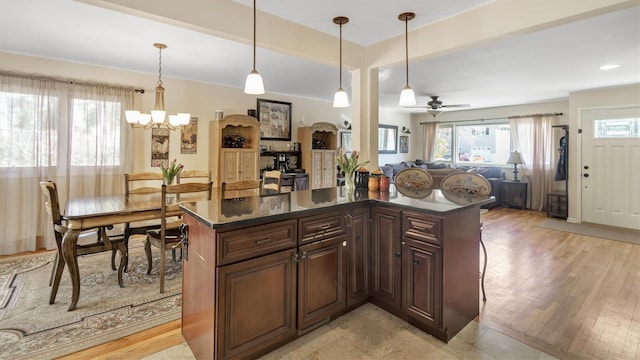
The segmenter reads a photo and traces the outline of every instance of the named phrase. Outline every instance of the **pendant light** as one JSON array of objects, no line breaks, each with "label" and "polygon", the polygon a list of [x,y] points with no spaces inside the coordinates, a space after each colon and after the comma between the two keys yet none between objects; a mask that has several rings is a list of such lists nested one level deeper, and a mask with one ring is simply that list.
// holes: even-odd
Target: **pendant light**
[{"label": "pendant light", "polygon": [[156,88],[155,89],[155,105],[153,110],[151,110],[151,114],[141,114],[140,111],[134,110],[129,110],[125,111],[126,121],[133,127],[137,127],[144,126],[145,128],[160,127],[165,127],[171,130],[175,130],[178,126],[190,124],[190,113],[179,113],[176,115],[170,115],[168,123],[166,120],[166,116],[164,96],[164,91],[165,91],[161,77],[162,63],[162,50],[167,48],[167,44],[158,43],[154,43],[153,46],[159,49],[159,75]]},{"label": "pendant light", "polygon": [[416,102],[415,95],[413,89],[409,85],[408,53],[408,21],[415,18],[415,13],[410,12],[406,12],[399,15],[398,19],[405,22],[405,54],[406,76],[406,85],[403,89],[400,96],[399,105],[404,107],[409,106],[415,106]]},{"label": "pendant light", "polygon": [[334,18],[332,21],[340,26],[340,49],[339,53],[340,59],[340,66],[339,87],[336,92],[334,96],[334,100],[333,105],[334,108],[344,108],[349,107],[349,102],[348,95],[342,87],[342,25],[347,24],[350,18],[340,16]]},{"label": "pendant light", "polygon": [[256,0],[254,0],[253,3],[253,68],[249,75],[247,76],[245,84],[244,93],[252,95],[261,95],[265,93],[264,86],[262,78],[256,69]]}]

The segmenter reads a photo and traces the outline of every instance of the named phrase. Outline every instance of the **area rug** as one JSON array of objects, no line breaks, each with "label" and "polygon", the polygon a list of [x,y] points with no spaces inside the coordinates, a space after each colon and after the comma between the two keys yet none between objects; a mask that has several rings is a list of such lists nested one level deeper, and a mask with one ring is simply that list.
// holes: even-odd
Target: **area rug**
[{"label": "area rug", "polygon": [[539,227],[568,232],[595,237],[631,243],[640,244],[640,231],[628,230],[626,229],[588,223],[569,223],[564,220],[549,218],[551,219],[546,219],[537,225]]},{"label": "area rug", "polygon": [[151,276],[146,274],[147,262],[142,241],[138,240],[130,242],[130,253],[129,272],[123,275],[125,288],[118,287],[117,271],[111,271],[111,252],[83,256],[78,259],[81,282],[80,295],[77,310],[67,311],[70,302],[72,289],[68,272],[65,268],[55,303],[49,304],[50,289],[49,282],[55,252],[0,259],[0,359],[51,359],[94,346],[175,320],[181,317],[181,267],[179,262],[171,261],[171,253],[167,252],[165,293],[159,294],[158,251],[154,248],[154,262]]}]

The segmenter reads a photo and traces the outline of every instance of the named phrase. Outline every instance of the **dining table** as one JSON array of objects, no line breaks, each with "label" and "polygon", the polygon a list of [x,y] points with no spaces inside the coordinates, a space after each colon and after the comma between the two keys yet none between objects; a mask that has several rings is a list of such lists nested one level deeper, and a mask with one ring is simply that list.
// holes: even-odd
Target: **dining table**
[{"label": "dining table", "polygon": [[[71,198],[67,201],[63,217],[66,222],[66,231],[63,237],[61,246],[58,250],[68,267],[72,285],[72,297],[68,310],[71,311],[76,309],[80,293],[80,278],[76,253],[78,237],[83,231],[117,224],[158,219],[162,217],[161,209],[162,203],[160,194],[150,194],[143,196],[128,197],[124,195],[112,195]],[[168,213],[167,216],[177,216],[182,214],[179,210],[174,213]],[[183,199],[178,201],[184,203],[194,199]]]}]

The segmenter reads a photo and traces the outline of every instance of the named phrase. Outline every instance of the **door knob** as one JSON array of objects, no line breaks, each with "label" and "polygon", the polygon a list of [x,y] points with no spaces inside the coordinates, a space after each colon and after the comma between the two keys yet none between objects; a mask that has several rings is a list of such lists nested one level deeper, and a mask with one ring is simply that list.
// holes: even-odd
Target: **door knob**
[{"label": "door knob", "polygon": [[590,174],[586,173],[582,175],[586,178],[590,176],[588,175]]},{"label": "door knob", "polygon": [[590,166],[586,165],[585,164],[584,169],[589,169],[589,167]]}]

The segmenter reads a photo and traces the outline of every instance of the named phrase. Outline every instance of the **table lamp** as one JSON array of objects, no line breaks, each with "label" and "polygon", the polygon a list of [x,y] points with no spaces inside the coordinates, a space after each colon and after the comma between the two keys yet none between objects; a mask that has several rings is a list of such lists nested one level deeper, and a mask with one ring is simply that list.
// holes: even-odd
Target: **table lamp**
[{"label": "table lamp", "polygon": [[520,181],[517,176],[518,172],[517,168],[518,164],[523,164],[523,160],[521,156],[521,154],[516,151],[515,151],[510,154],[510,155],[508,159],[507,164],[512,164],[514,165],[514,169],[513,171],[514,177],[513,181],[518,182]]}]

